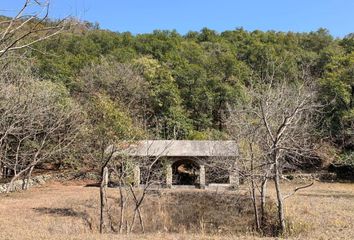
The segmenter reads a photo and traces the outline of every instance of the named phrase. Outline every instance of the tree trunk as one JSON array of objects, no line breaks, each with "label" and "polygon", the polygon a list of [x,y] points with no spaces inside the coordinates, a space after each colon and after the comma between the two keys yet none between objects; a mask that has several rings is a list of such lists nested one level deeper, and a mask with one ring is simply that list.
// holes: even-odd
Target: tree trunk
[{"label": "tree trunk", "polygon": [[25,176],[25,182],[24,180],[23,190],[28,190],[29,188],[29,183],[33,169],[34,169],[34,166],[32,166],[29,170],[28,174]]},{"label": "tree trunk", "polygon": [[251,155],[251,170],[251,196],[253,204],[254,211],[254,215],[256,227],[257,232],[258,231],[260,231],[259,215],[258,213],[257,200],[256,191],[254,171],[254,163],[253,146],[251,141],[249,144]]},{"label": "tree trunk", "polygon": [[14,190],[13,187],[15,181],[19,178],[21,174],[17,174],[13,176],[6,190],[6,193],[9,193],[13,191]]},{"label": "tree trunk", "polygon": [[106,190],[108,182],[108,168],[106,167],[105,166],[102,170],[101,176],[100,193],[100,231],[101,235],[103,233],[104,225],[104,211],[106,204]]},{"label": "tree trunk", "polygon": [[4,175],[4,167],[2,162],[0,162],[0,179],[5,178]]},{"label": "tree trunk", "polygon": [[267,186],[267,182],[268,180],[266,175],[262,181],[261,186],[261,197],[260,195],[261,201],[260,205],[261,213],[261,228],[263,228],[265,224],[265,206],[266,202]]},{"label": "tree trunk", "polygon": [[135,209],[133,216],[130,227],[129,232],[130,233],[133,231],[135,223],[136,215],[137,215],[137,211]]},{"label": "tree trunk", "polygon": [[38,163],[38,161],[33,161],[35,162],[31,162],[33,163],[29,165],[24,169],[18,172],[16,171],[16,167],[14,167],[14,175],[11,180],[8,186],[6,193],[10,193],[8,192],[13,191],[13,185],[15,181],[16,180],[21,176],[28,171]]},{"label": "tree trunk", "polygon": [[280,187],[280,175],[279,162],[276,154],[274,154],[274,182],[276,191],[277,201],[278,218],[280,231],[280,234],[284,233],[285,229],[285,225],[284,208],[283,199]]},{"label": "tree trunk", "polygon": [[124,223],[125,205],[125,200],[122,188],[122,184],[120,180],[119,185],[120,201],[120,216],[119,229],[119,233],[122,234],[123,232]]},{"label": "tree trunk", "polygon": [[145,233],[145,229],[142,215],[140,210],[140,206],[139,208],[137,208],[138,215],[140,224],[142,231],[142,233]]},{"label": "tree trunk", "polygon": [[254,211],[254,215],[256,227],[256,230],[259,231],[260,229],[259,217],[257,203],[257,199],[255,185],[254,180],[252,175],[251,186],[251,193],[253,205]]}]

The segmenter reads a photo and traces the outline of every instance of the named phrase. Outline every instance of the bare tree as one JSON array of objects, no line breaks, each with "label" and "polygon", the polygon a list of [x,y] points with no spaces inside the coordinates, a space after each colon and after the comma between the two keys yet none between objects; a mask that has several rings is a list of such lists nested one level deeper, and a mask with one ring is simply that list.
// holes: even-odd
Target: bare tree
[{"label": "bare tree", "polygon": [[24,49],[31,48],[34,44],[52,37],[62,32],[65,26],[65,20],[53,22],[48,20],[50,1],[48,0],[24,0],[23,5],[13,17],[5,17],[0,20],[0,58],[4,57],[6,53],[17,51]]},{"label": "bare tree", "polygon": [[[119,205],[119,215],[118,228],[112,225],[112,221],[113,217],[106,200],[103,206],[105,208],[102,212],[107,212],[107,216],[110,227],[114,232],[123,233],[128,233],[133,232],[138,218],[140,226],[142,232],[145,232],[144,219],[142,212],[143,204],[152,186],[159,186],[163,184],[163,178],[165,174],[163,166],[164,163],[162,157],[165,151],[167,151],[170,145],[165,146],[158,154],[151,155],[148,150],[146,155],[136,156],[134,157],[131,153],[141,146],[136,145],[145,141],[131,141],[127,142],[121,142],[110,146],[106,151],[107,156],[112,156],[108,165],[110,170],[110,180],[115,181],[119,191],[118,203]],[[128,215],[128,210],[129,208],[132,214]],[[148,149],[151,147],[152,143],[149,144]],[[101,234],[104,230],[100,228]],[[104,222],[104,217],[102,217],[102,221]]]},{"label": "bare tree", "polygon": [[[75,103],[70,100],[65,90],[59,86],[49,82],[37,80],[28,75],[28,70],[26,67],[20,71],[17,70],[2,72],[0,76],[0,115],[2,116],[0,122],[0,160],[3,166],[12,171],[12,177],[7,192],[12,191],[14,181],[20,177],[25,175],[27,178],[27,182],[35,166],[46,160],[52,159],[67,148],[75,140],[80,128],[82,121],[79,110]],[[29,186],[25,183],[24,188]]]},{"label": "bare tree", "polygon": [[[126,140],[133,142],[138,138],[143,138],[143,133],[140,121],[143,115],[137,107],[143,105],[145,97],[144,87],[145,83],[142,77],[128,64],[114,63],[107,59],[102,57],[100,65],[90,66],[83,69],[78,79],[84,83],[82,91],[76,96],[88,112],[90,122],[90,126],[87,134],[88,142],[89,155],[100,171],[100,232],[102,233],[107,226],[107,222],[111,217],[107,203],[107,187],[108,175],[116,175],[119,185],[123,186],[127,186],[126,179],[127,175],[131,174],[131,170],[127,164],[128,160],[113,161],[112,156],[122,149],[128,147],[117,143]],[[121,196],[121,201],[124,201],[123,190],[124,189],[120,188]],[[109,146],[115,146],[109,150],[107,150]],[[102,89],[97,92],[97,88]],[[123,229],[122,222],[120,228]]]},{"label": "bare tree", "polygon": [[[255,201],[256,197],[256,190],[260,185],[261,219],[264,213],[267,180],[272,177],[275,186],[277,202],[279,230],[281,234],[285,231],[284,200],[287,196],[284,197],[281,189],[280,180],[282,177],[282,169],[286,163],[295,163],[311,157],[313,152],[316,126],[315,121],[316,112],[322,107],[316,101],[316,89],[312,84],[306,73],[302,79],[275,79],[273,73],[265,77],[258,80],[257,87],[250,86],[247,90],[248,101],[237,106],[233,106],[230,110],[231,114],[229,121],[229,128],[237,140],[243,144],[243,156],[245,171],[249,173],[251,194],[254,201],[256,225],[259,230],[262,224],[259,218]],[[308,186],[303,186],[294,190],[297,191]]]},{"label": "bare tree", "polygon": [[[28,69],[19,69],[23,67],[18,65],[17,74],[14,70],[14,62],[24,62],[23,54],[37,43],[59,34],[66,25],[66,20],[60,21],[49,21],[49,0],[24,0],[23,4],[13,17],[0,17],[0,50],[1,72],[1,111],[2,111],[0,144],[1,148],[1,167],[5,169],[5,176],[10,170],[13,175],[8,191],[12,190],[12,184],[19,176],[26,175],[27,183],[23,185],[24,189],[28,188],[28,180],[35,166],[44,159],[53,157],[56,153],[61,152],[74,140],[77,132],[76,122],[81,118],[72,119],[73,116],[78,114],[78,109],[72,105],[66,110],[61,109],[56,102],[63,94],[64,90],[47,82],[34,79],[28,73]],[[19,71],[25,71],[26,75],[19,76]],[[9,54],[13,52],[17,54]]]},{"label": "bare tree", "polygon": [[104,212],[106,208],[107,204],[107,196],[108,174],[108,167],[116,150],[113,148],[108,151],[106,150],[108,146],[112,145],[119,137],[114,130],[116,122],[113,120],[107,117],[105,112],[100,112],[101,109],[92,102],[91,101],[87,110],[92,117],[90,119],[91,121],[88,125],[88,131],[84,132],[84,137],[88,140],[83,142],[86,144],[85,153],[91,160],[91,161],[95,163],[95,167],[98,168],[100,176],[100,188],[99,192],[100,198],[100,221],[99,230],[102,234],[105,227],[105,214]]},{"label": "bare tree", "polygon": [[[160,186],[164,184],[163,178],[166,173],[163,166],[164,163],[162,157],[166,151],[170,148],[174,141],[172,141],[164,147],[161,151],[155,155],[151,155],[148,150],[146,155],[139,158],[137,165],[140,169],[138,173],[141,173],[142,183],[143,183],[142,188],[133,188],[132,185],[129,185],[129,189],[133,197],[135,207],[134,208],[134,212],[133,217],[131,223],[129,232],[133,232],[135,221],[136,215],[138,215],[141,228],[142,232],[146,231],[144,228],[143,217],[141,212],[141,208],[149,190],[150,190],[152,186]],[[137,182],[135,186],[140,186]],[[148,148],[152,146],[151,142]]]}]

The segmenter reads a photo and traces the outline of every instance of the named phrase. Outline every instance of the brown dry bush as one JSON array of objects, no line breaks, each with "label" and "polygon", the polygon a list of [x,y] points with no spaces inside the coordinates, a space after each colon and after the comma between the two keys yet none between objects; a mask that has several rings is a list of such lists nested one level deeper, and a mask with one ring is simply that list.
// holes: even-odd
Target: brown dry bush
[{"label": "brown dry bush", "polygon": [[[144,219],[145,233],[170,233],[223,234],[236,234],[253,232],[253,210],[251,201],[249,197],[244,195],[240,195],[230,192],[203,191],[195,190],[157,190],[149,192],[142,206],[142,215]],[[97,200],[91,199],[76,204],[72,206],[75,212],[86,219],[83,219],[93,232],[98,232],[99,218]],[[108,196],[109,216],[106,222],[109,222],[111,232],[115,232],[119,227],[119,220],[120,214],[118,194],[114,190],[110,189]],[[132,217],[134,210],[134,204],[127,203],[125,213],[125,219],[129,221]],[[142,232],[138,222],[137,222],[133,232],[138,233]],[[127,201],[134,201],[131,198]]]}]

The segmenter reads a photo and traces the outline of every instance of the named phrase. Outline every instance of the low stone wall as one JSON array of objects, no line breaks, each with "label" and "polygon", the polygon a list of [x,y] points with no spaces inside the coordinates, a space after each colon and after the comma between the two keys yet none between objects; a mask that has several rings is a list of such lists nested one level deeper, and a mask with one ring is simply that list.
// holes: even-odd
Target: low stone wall
[{"label": "low stone wall", "polygon": [[[28,186],[31,187],[45,184],[46,182],[54,177],[53,175],[41,175],[39,176],[35,176],[28,180]],[[23,185],[25,185],[27,181],[27,180],[20,179],[15,181],[13,187],[13,191],[18,191],[22,190]],[[7,191],[9,184],[10,183],[0,184],[0,193],[4,193]]]},{"label": "low stone wall", "polygon": [[[89,179],[90,180],[99,180],[99,176],[97,174],[89,172],[80,172],[76,173],[70,172],[60,172],[62,173],[57,173],[47,174],[35,176],[29,179],[29,187],[31,187],[43,185],[50,180],[64,181],[75,180]],[[14,181],[13,191],[21,191],[23,186],[26,182],[26,180],[21,179]],[[9,183],[2,183],[4,184],[0,184],[0,194],[6,192],[9,185]]]},{"label": "low stone wall", "polygon": [[317,173],[306,173],[308,174],[302,173],[284,174],[284,178],[290,180],[305,181],[314,180],[326,182],[332,182],[337,180],[337,176],[335,173],[323,172],[319,172]]}]

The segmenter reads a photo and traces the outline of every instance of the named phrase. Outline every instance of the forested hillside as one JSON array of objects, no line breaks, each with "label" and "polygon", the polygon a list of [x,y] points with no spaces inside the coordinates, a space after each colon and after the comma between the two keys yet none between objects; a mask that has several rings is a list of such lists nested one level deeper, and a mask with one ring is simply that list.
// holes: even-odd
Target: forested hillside
[{"label": "forested hillside", "polygon": [[[354,171],[354,33],[348,33],[345,37],[337,38],[324,28],[311,32],[248,31],[242,28],[221,32],[206,28],[196,32],[191,31],[183,35],[173,30],[157,30],[147,34],[120,33],[102,29],[98,25],[71,18],[51,19],[52,2],[48,0],[26,0],[12,17],[0,16],[0,193],[24,190],[51,179],[53,184],[60,180],[66,184],[78,180],[86,186],[99,187],[99,203],[81,187],[64,194],[68,198],[73,192],[82,199],[75,200],[81,207],[65,203],[65,209],[52,204],[58,199],[50,198],[42,205],[26,205],[27,211],[33,214],[53,214],[84,223],[84,227],[70,232],[73,225],[67,222],[64,228],[66,234],[99,232],[120,234],[190,232],[209,234],[235,234],[244,233],[252,237],[263,236],[286,237],[311,230],[312,217],[305,220],[287,218],[293,215],[321,215],[321,211],[311,212],[299,203],[295,214],[291,214],[285,200],[296,193],[312,186],[319,181],[353,181]],[[337,229],[350,236],[351,211],[346,211],[342,218],[326,216]],[[333,186],[319,189],[317,195],[302,194],[301,198],[310,196],[338,198],[349,197],[353,191],[336,191],[326,196],[321,193],[335,190]],[[140,141],[157,139],[168,140],[233,140],[229,141]],[[185,186],[197,187],[206,191],[183,191]],[[7,194],[2,204],[4,209],[12,203]],[[174,193],[188,194],[179,203]],[[54,195],[60,192],[42,188]],[[46,230],[51,236],[54,231],[51,227]],[[164,189],[181,187],[181,191]],[[234,228],[244,225],[244,231]],[[32,192],[41,196],[41,190]]]},{"label": "forested hillside", "polygon": [[[91,144],[103,146],[101,139],[137,139],[146,137],[160,139],[229,139],[227,121],[233,106],[249,100],[245,89],[261,87],[259,83],[270,77],[274,79],[296,84],[306,80],[315,83],[317,100],[323,104],[324,110],[317,113],[319,137],[314,140],[336,147],[332,153],[345,160],[353,159],[354,91],[354,37],[351,33],[342,39],[335,38],[325,29],[308,33],[247,31],[241,28],[220,33],[205,28],[198,32],[190,32],[182,36],[175,31],[163,31],[157,30],[150,34],[133,35],[129,32],[119,33],[99,29],[97,25],[86,23],[76,23],[58,35],[35,44],[25,51],[11,55],[14,63],[5,65],[11,69],[28,68],[24,73],[46,84],[53,83],[60,91],[65,92],[63,102],[67,97],[80,108],[82,118],[80,140],[74,143],[76,150],[86,148]],[[20,54],[31,60],[31,64],[21,64],[15,54]],[[96,139],[93,144],[81,140]],[[51,92],[57,88],[52,86]]]}]

